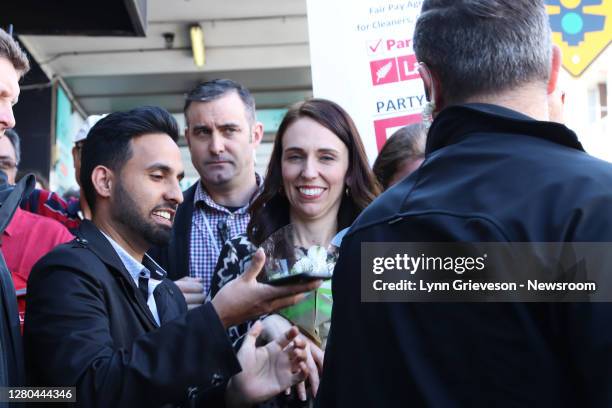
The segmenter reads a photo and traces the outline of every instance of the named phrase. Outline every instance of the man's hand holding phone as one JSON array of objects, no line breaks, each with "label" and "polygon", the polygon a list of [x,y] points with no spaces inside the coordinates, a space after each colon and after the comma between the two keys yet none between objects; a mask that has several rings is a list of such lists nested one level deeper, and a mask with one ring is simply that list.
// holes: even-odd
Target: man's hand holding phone
[{"label": "man's hand holding phone", "polygon": [[255,319],[262,315],[296,304],[304,298],[304,293],[317,289],[322,281],[318,279],[308,282],[273,286],[268,284],[259,282],[257,278],[263,268],[265,261],[265,253],[260,249],[254,254],[250,266],[242,275],[223,286],[211,301],[222,323],[226,328],[246,321]]}]

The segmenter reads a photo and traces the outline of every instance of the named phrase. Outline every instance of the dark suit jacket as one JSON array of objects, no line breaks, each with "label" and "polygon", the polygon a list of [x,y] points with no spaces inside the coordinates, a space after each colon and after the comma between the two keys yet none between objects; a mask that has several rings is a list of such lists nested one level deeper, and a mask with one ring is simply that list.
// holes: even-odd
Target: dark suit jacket
[{"label": "dark suit jacket", "polygon": [[224,330],[211,303],[187,312],[183,296],[171,280],[164,279],[154,292],[162,325],[158,327],[132,279],[112,246],[93,223],[85,220],[81,227],[81,237],[58,247],[39,261],[34,268],[29,279],[24,339],[26,354],[26,365],[30,384],[41,386],[76,386],[79,406],[114,407],[152,407],[167,404],[178,405],[186,400],[189,387],[209,388],[238,372],[240,368]]},{"label": "dark suit jacket", "polygon": [[155,247],[148,252],[168,273],[168,278],[174,281],[189,275],[189,266],[190,240],[195,191],[197,186],[198,182],[183,192],[184,201],[178,208],[175,216],[171,239],[169,245],[165,247]]}]

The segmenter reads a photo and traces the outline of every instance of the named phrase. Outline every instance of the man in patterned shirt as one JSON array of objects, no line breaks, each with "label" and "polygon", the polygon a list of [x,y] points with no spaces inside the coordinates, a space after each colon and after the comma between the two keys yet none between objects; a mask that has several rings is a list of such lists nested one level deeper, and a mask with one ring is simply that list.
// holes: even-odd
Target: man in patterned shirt
[{"label": "man in patterned shirt", "polygon": [[168,247],[153,249],[152,254],[166,269],[170,278],[174,280],[185,296],[190,308],[201,304],[209,290],[211,280],[221,248],[226,240],[235,235],[245,232],[249,220],[248,207],[259,191],[262,180],[255,172],[254,155],[263,135],[263,125],[255,120],[255,101],[247,89],[232,80],[219,79],[203,83],[188,93],[184,109],[186,124],[185,134],[193,163],[200,177],[199,181],[184,192],[184,201],[177,211],[171,240]]}]

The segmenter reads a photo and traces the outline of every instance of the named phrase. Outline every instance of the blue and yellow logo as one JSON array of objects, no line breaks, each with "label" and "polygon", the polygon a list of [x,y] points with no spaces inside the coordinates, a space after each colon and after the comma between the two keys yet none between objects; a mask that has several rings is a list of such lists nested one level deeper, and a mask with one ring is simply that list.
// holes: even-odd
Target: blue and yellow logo
[{"label": "blue and yellow logo", "polygon": [[612,0],[546,0],[547,8],[553,33],[553,41],[561,48],[563,55],[563,65],[573,76],[580,76],[588,67],[605,49],[612,41]]}]

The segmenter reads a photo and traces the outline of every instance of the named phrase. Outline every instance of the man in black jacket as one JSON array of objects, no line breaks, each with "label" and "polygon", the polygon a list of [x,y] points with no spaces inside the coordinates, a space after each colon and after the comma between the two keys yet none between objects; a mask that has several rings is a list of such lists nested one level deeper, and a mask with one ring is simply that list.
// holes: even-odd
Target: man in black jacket
[{"label": "man in black jacket", "polygon": [[425,0],[416,26],[414,44],[434,119],[428,134],[425,163],[418,171],[385,193],[364,212],[344,238],[333,280],[334,308],[318,402],[319,407],[456,406],[526,406],[535,407],[612,406],[612,394],[610,390],[612,359],[612,308],[607,303],[362,303],[359,274],[362,242],[533,242],[612,241],[612,166],[585,154],[575,134],[564,126],[549,122],[547,95],[555,90],[560,63],[559,51],[551,46],[548,18],[541,0]]},{"label": "man in black jacket", "polygon": [[178,183],[184,174],[177,142],[178,132],[176,123],[169,113],[160,108],[145,107],[126,112],[113,113],[100,121],[91,129],[82,151],[81,179],[84,193],[93,215],[92,221],[83,221],[79,238],[57,248],[37,263],[30,277],[25,328],[26,367],[30,384],[41,386],[76,386],[77,402],[82,406],[115,407],[161,406],[182,404],[195,395],[193,402],[212,405],[225,401],[232,405],[267,399],[304,377],[304,342],[288,344],[298,334],[295,328],[283,339],[264,348],[255,348],[256,328],[236,356],[225,333],[225,327],[299,300],[297,293],[311,289],[313,285],[276,288],[258,283],[255,279],[263,261],[261,253],[249,271],[250,276],[211,302],[187,312],[185,301],[175,284],[165,277],[165,271],[144,254],[151,245],[163,245],[169,238],[175,212],[183,197]]}]

